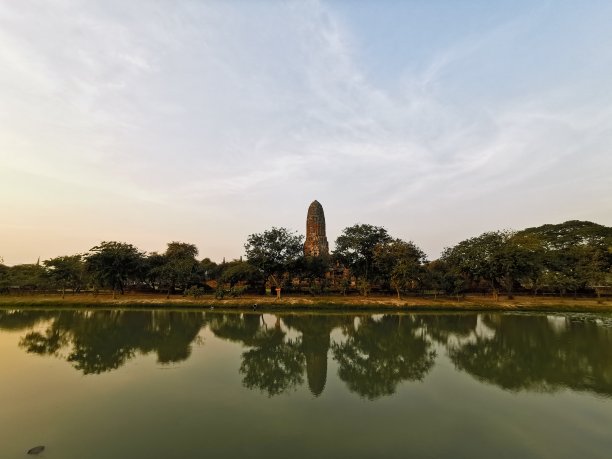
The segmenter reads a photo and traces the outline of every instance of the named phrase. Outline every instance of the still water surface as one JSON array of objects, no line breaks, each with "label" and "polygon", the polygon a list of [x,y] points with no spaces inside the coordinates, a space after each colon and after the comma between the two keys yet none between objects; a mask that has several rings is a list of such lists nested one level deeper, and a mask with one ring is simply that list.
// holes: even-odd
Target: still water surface
[{"label": "still water surface", "polygon": [[0,458],[23,458],[31,446],[46,445],[42,458],[183,458],[200,457],[331,458],[418,457],[445,458],[612,458],[612,316],[593,314],[357,314],[248,314],[189,311],[20,310],[0,309]]}]

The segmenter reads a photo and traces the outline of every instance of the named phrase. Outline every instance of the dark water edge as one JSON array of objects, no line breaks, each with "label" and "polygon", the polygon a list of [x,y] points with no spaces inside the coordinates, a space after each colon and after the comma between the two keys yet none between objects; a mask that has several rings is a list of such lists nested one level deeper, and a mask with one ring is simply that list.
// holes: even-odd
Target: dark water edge
[{"label": "dark water edge", "polygon": [[263,301],[253,298],[246,301],[231,302],[227,300],[181,301],[158,301],[134,302],[118,300],[86,301],[66,301],[59,299],[44,300],[36,299],[30,301],[21,299],[13,303],[5,301],[0,302],[0,310],[24,309],[41,310],[51,309],[74,310],[84,309],[107,310],[113,309],[151,311],[159,310],[174,311],[197,310],[205,311],[212,310],[223,312],[237,311],[241,312],[294,313],[374,313],[469,312],[495,312],[499,313],[516,312],[551,313],[612,313],[612,302],[606,300],[599,302],[588,300],[582,303],[543,303],[526,301],[521,303],[516,302],[510,303],[486,301],[481,304],[473,301],[447,302],[434,301],[424,304],[413,304],[408,301],[399,303],[395,302],[382,302],[378,300],[356,304],[319,300],[302,303],[283,300],[278,302]]},{"label": "dark water edge", "polygon": [[0,457],[24,457],[25,451],[39,443],[47,446],[43,457],[287,457],[490,457],[493,450],[500,457],[608,457],[612,447],[612,314],[583,313],[377,313],[263,313],[259,311],[90,309],[1,309],[0,314],[0,407]]}]

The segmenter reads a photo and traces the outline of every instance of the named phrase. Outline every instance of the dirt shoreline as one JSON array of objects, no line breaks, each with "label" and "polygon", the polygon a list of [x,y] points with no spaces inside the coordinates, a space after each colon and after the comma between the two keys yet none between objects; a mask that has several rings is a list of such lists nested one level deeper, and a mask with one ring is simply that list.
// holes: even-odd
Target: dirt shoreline
[{"label": "dirt shoreline", "polygon": [[279,300],[270,296],[248,296],[219,300],[209,295],[195,299],[179,296],[166,299],[165,295],[136,295],[126,294],[113,299],[111,295],[101,294],[97,296],[90,294],[69,295],[63,299],[58,295],[36,295],[0,296],[0,307],[5,308],[46,307],[59,308],[63,307],[78,308],[135,308],[142,309],[153,308],[241,310],[280,311],[383,311],[517,311],[552,312],[612,312],[612,298],[597,299],[590,298],[546,297],[518,296],[511,300],[501,298],[496,302],[492,297],[478,296],[467,296],[459,300],[449,297],[430,298],[408,297],[399,299],[387,296],[372,296],[368,297],[352,296],[325,296],[317,297],[295,296],[285,296]]}]

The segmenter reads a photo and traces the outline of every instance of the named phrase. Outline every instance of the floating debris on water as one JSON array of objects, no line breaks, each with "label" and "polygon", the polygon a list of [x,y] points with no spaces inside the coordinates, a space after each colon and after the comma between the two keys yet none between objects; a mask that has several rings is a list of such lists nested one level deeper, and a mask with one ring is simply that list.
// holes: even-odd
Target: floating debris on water
[{"label": "floating debris on water", "polygon": [[44,451],[45,447],[46,446],[39,445],[28,450],[27,453],[27,454],[31,455],[35,455],[39,454]]}]

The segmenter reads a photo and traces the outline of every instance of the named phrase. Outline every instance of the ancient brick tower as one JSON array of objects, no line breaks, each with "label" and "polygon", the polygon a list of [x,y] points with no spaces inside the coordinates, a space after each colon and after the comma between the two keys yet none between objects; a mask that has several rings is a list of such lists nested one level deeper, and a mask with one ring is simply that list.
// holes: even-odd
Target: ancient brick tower
[{"label": "ancient brick tower", "polygon": [[304,246],[304,256],[321,256],[325,257],[329,255],[329,247],[326,235],[326,229],[324,212],[320,203],[315,200],[310,205],[308,209],[306,225],[306,238]]}]

